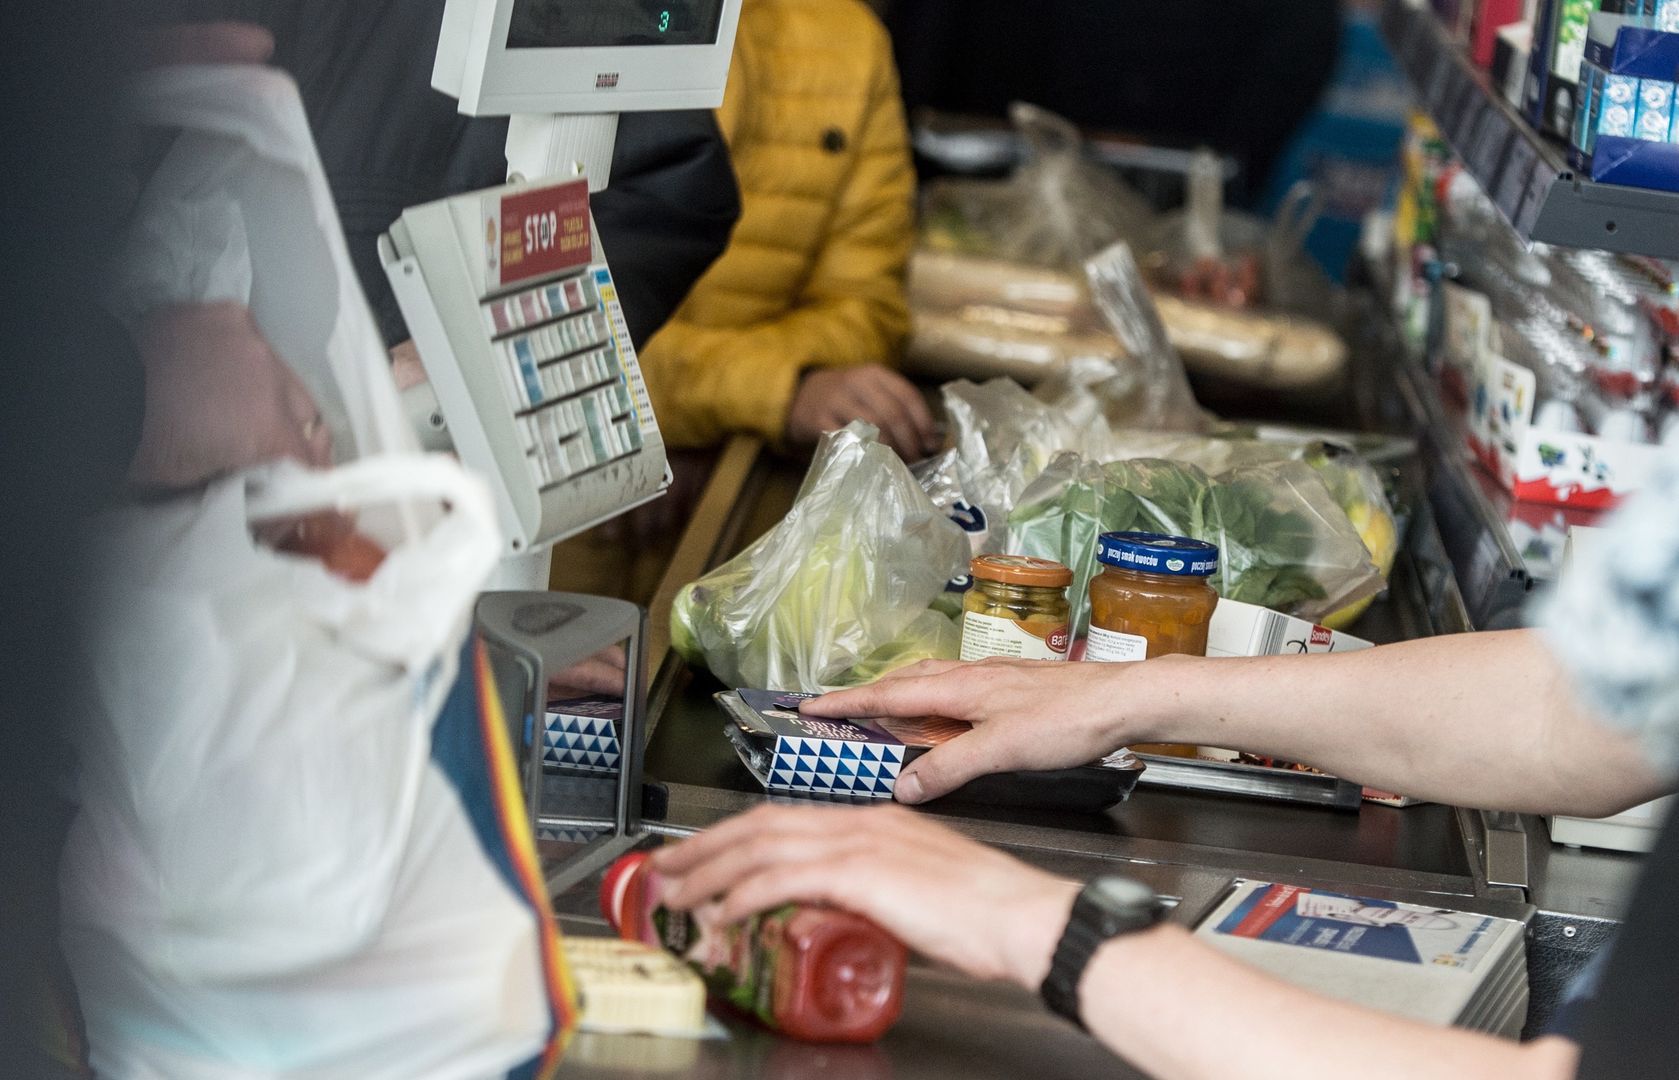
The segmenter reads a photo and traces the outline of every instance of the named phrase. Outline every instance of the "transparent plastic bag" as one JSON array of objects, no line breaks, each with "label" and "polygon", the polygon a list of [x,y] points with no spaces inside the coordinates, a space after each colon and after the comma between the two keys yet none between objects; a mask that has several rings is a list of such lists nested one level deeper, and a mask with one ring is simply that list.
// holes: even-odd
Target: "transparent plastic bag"
[{"label": "transparent plastic bag", "polygon": [[1116,379],[1130,380],[1130,386],[1110,382],[1104,389],[1108,422],[1134,428],[1195,431],[1204,430],[1211,420],[1195,402],[1182,362],[1174,348],[1129,246],[1118,242],[1086,262],[1085,271],[1093,303],[1133,362],[1113,368]]},{"label": "transparent plastic bag", "polygon": [[1072,122],[1036,106],[1016,101],[1010,108],[1010,120],[1028,147],[1028,160],[1006,180],[940,180],[927,185],[923,206],[926,240],[935,248],[989,255],[1042,266],[1073,268],[1118,239],[1143,235],[1154,215],[1146,200],[1123,183],[1111,170],[1085,157],[1081,135]]},{"label": "transparent plastic bag", "polygon": [[1161,217],[1149,234],[1144,262],[1155,284],[1185,300],[1232,308],[1258,307],[1327,317],[1332,314],[1336,289],[1305,251],[1306,240],[1322,213],[1325,200],[1309,181],[1299,181],[1285,194],[1273,221],[1228,209],[1224,201],[1224,163],[1215,153],[1198,150],[1187,171],[1187,201],[1181,211]]},{"label": "transparent plastic bag", "polygon": [[859,422],[826,436],[787,517],[737,556],[680,591],[672,608],[672,643],[688,661],[703,664],[729,686],[818,692],[868,681],[896,667],[925,658],[954,658],[960,638],[955,622],[931,608],[951,580],[965,571],[971,553],[968,537],[926,494],[894,451],[878,442],[875,429]]},{"label": "transparent plastic bag", "polygon": [[1095,538],[1105,531],[1142,531],[1194,537],[1220,546],[1221,570],[1212,582],[1222,596],[1271,608],[1312,621],[1379,593],[1385,583],[1360,537],[1313,467],[1297,460],[1239,465],[1214,475],[1193,465],[1157,459],[1132,459],[1097,465],[1075,454],[1063,454],[1029,486],[1010,515],[1006,546],[1010,552],[1054,559],[1072,568],[1075,576],[1069,591],[1076,634],[1088,629],[1088,584],[1099,568],[1094,560]]}]

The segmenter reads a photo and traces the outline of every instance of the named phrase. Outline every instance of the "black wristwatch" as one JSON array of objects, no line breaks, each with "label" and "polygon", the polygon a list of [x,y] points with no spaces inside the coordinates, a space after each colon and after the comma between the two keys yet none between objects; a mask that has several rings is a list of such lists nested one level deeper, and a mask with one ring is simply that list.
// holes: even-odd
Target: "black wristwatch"
[{"label": "black wristwatch", "polygon": [[1091,958],[1100,946],[1112,938],[1151,927],[1160,921],[1166,909],[1155,892],[1140,882],[1120,876],[1094,878],[1080,893],[1073,906],[1068,924],[1056,948],[1049,971],[1040,988],[1040,995],[1051,1010],[1082,1027],[1078,990],[1080,981]]}]

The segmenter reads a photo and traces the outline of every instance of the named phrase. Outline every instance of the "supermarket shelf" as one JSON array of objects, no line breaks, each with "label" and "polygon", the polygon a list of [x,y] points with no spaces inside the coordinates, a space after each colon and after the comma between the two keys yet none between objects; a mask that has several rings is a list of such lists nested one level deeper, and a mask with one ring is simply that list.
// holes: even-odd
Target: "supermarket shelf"
[{"label": "supermarket shelf", "polygon": [[1385,0],[1381,22],[1384,35],[1415,88],[1420,105],[1432,115],[1444,136],[1520,236],[1529,241],[1667,258],[1679,257],[1679,194],[1596,183],[1574,176],[1561,143],[1539,134],[1494,88],[1487,74],[1475,67],[1461,47],[1451,40],[1423,0]]}]

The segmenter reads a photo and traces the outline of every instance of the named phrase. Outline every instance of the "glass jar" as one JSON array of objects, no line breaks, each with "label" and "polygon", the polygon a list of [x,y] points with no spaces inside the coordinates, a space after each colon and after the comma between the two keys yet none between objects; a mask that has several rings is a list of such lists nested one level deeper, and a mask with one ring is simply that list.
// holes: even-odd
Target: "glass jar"
[{"label": "glass jar", "polygon": [[1146,533],[1106,533],[1098,539],[1096,559],[1105,569],[1090,582],[1091,619],[1085,659],[1100,662],[1134,661],[1170,654],[1205,656],[1210,620],[1219,598],[1209,579],[1219,571],[1219,549],[1214,545],[1193,539]]},{"label": "glass jar", "polygon": [[966,662],[996,656],[1025,659],[1066,660],[1070,641],[1070,610],[1065,591],[1074,576],[1068,568],[1052,560],[1010,555],[982,555],[973,559],[970,570],[975,582],[964,598],[960,658]]}]

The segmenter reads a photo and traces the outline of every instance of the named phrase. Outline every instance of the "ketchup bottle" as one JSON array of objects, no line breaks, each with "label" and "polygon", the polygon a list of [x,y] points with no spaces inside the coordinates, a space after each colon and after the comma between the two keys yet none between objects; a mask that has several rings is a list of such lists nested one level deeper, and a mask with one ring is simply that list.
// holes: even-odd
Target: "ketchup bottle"
[{"label": "ketchup bottle", "polygon": [[621,938],[658,945],[684,958],[703,978],[711,996],[790,1038],[813,1042],[866,1043],[878,1040],[901,1014],[907,953],[904,945],[870,920],[858,915],[817,905],[788,905],[732,925],[707,924],[690,914],[658,906],[648,854],[632,852],[609,867],[601,886],[601,910]]}]

